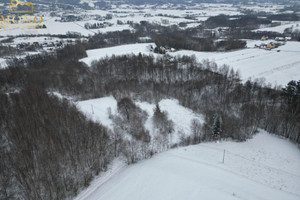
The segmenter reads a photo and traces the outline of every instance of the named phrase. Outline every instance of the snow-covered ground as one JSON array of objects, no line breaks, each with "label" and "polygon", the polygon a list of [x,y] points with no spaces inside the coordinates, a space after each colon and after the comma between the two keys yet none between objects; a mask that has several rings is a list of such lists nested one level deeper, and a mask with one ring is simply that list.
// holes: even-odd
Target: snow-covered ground
[{"label": "snow-covered ground", "polygon": [[72,22],[62,22],[56,21],[54,20],[59,20],[59,18],[49,18],[45,17],[43,24],[47,27],[46,28],[40,29],[36,29],[16,28],[4,29],[0,29],[0,35],[3,36],[8,36],[29,35],[37,35],[41,34],[41,35],[45,34],[56,35],[60,34],[64,35],[68,32],[75,32],[79,33],[84,36],[94,35],[94,34],[99,32],[103,33],[115,31],[121,31],[127,29],[132,29],[127,25],[119,26],[117,25],[110,27],[99,29],[89,29],[89,30],[84,28],[84,24],[90,21]]},{"label": "snow-covered ground", "polygon": [[86,63],[87,65],[91,65],[92,61],[98,60],[107,56],[110,57],[113,55],[116,55],[133,54],[137,55],[140,53],[150,55],[148,54],[153,54],[148,50],[148,46],[151,45],[155,46],[155,44],[153,43],[141,43],[139,44],[132,44],[117,46],[113,47],[96,49],[87,51],[87,55],[88,57],[82,59],[79,61]]},{"label": "snow-covered ground", "polygon": [[[68,22],[60,22],[61,18],[59,17],[50,17],[48,13],[40,13],[44,16],[42,24],[46,26],[46,28],[40,29],[35,29],[19,28],[15,25],[13,25],[9,28],[0,29],[0,36],[7,36],[30,35],[48,34],[52,35],[65,34],[68,32],[77,32],[84,36],[94,35],[94,34],[99,32],[104,33],[113,31],[132,30],[134,29],[126,23],[129,21],[135,23],[140,23],[140,21],[146,21],[167,26],[179,24],[181,22],[196,22],[199,20],[206,20],[209,16],[213,16],[221,14],[236,15],[241,14],[237,8],[233,8],[230,6],[211,4],[197,6],[194,8],[189,8],[189,10],[183,9],[179,10],[176,6],[164,8],[144,7],[135,8],[133,5],[127,5],[127,7],[120,8],[118,7],[106,10],[101,10],[99,9],[86,11],[80,10],[73,13],[84,18],[80,21]],[[84,27],[85,23],[102,23],[103,21],[96,20],[96,17],[104,17],[108,14],[112,15],[112,19],[104,19],[104,21],[113,25],[104,28],[94,29],[85,29]],[[69,15],[69,13],[62,10],[57,12],[58,15]],[[196,19],[186,19],[187,16],[194,16]],[[125,23],[121,25],[116,22],[117,21]],[[200,23],[196,23],[192,26],[196,26]],[[200,13],[198,8],[202,8]],[[176,16],[176,18],[170,17],[171,16]],[[90,5],[94,5],[91,1]],[[162,16],[167,15],[169,16]]]},{"label": "snow-covered ground", "polygon": [[[126,167],[123,161],[119,159],[115,160],[109,168],[108,172],[103,173],[92,182],[91,186],[80,193],[76,200],[87,200],[146,199],[152,199],[173,200],[187,198],[192,200],[201,198],[208,199],[275,199],[295,200],[300,198],[300,193],[298,189],[300,185],[300,153],[298,148],[289,141],[267,133],[261,130],[254,138],[242,143],[227,141],[207,143],[171,150],[157,155],[153,158],[131,166]],[[175,132],[173,136],[172,143],[178,142],[179,138],[178,132],[182,131],[191,135],[190,124],[192,119],[197,119],[203,124],[203,117],[180,105],[176,99],[164,99],[159,102],[162,111],[168,111],[168,116],[175,124]],[[109,116],[108,108],[114,115],[117,111],[117,102],[113,96],[77,102],[77,106],[89,117],[112,129],[113,123]],[[149,114],[145,126],[153,136],[152,118],[155,104],[139,101],[135,104]],[[222,163],[224,149],[226,162]]]},{"label": "snow-covered ground", "polygon": [[[100,177],[94,180],[91,186],[78,195],[77,200],[117,200],[121,199],[140,200],[150,200],[154,199],[161,200],[178,200],[187,199],[191,200],[208,199],[216,199],[233,200],[233,199],[296,200],[300,199],[300,193],[299,189],[300,183],[300,153],[298,148],[293,144],[288,141],[261,131],[252,139],[242,143],[229,142],[211,143],[206,143],[172,150],[156,155],[152,158],[127,167],[120,168],[116,167],[115,172],[108,172],[113,175],[106,178]],[[225,150],[225,162],[222,164],[224,148]],[[121,166],[118,162],[115,166]]]},{"label": "snow-covered ground", "polygon": [[6,67],[6,61],[8,60],[1,58],[0,59],[0,69]]},{"label": "snow-covered ground", "polygon": [[[20,28],[8,29],[0,29],[0,36],[15,36],[23,34],[27,35],[48,34],[66,34],[68,31],[80,33],[85,36],[92,35],[98,32],[107,32],[128,29],[133,29],[127,23],[128,21],[138,23],[141,21],[146,21],[163,25],[173,25],[178,24],[181,22],[197,22],[189,25],[189,27],[199,25],[199,22],[207,19],[208,17],[215,16],[222,14],[227,15],[243,15],[242,10],[246,9],[250,10],[267,12],[272,13],[277,13],[284,7],[281,5],[265,3],[249,4],[245,5],[239,4],[217,4],[213,3],[173,4],[170,3],[161,5],[154,4],[152,5],[135,5],[125,4],[113,5],[109,8],[95,7],[97,0],[81,0],[81,3],[86,3],[94,9],[86,10],[80,8],[76,8],[71,12],[62,8],[57,8],[55,13],[57,17],[52,17],[46,8],[38,13],[36,14],[43,16],[43,24],[48,28],[42,29],[24,29]],[[93,23],[98,23],[104,21],[112,24],[113,26],[99,29],[88,30],[84,28],[84,24],[88,22]],[[75,15],[79,17],[80,15],[80,21],[68,22],[60,22],[62,16]],[[112,15],[112,19],[104,17],[108,14]],[[124,24],[118,25],[117,20],[124,22]],[[39,6],[46,7],[50,5],[41,5]]]},{"label": "snow-covered ground", "polygon": [[69,38],[65,39],[56,37],[46,37],[43,36],[39,37],[20,37],[14,38],[12,43],[6,43],[12,46],[14,46],[18,44],[25,43],[32,43],[36,42],[40,44],[52,42],[62,41],[63,42],[67,41],[67,40],[75,42],[75,39],[73,38]]},{"label": "snow-covered ground", "polygon": [[5,56],[7,57],[0,58],[0,69],[3,68],[9,67],[8,66],[8,64],[7,64],[9,60],[13,59],[14,57],[18,59],[23,59],[27,57],[25,56],[30,56],[35,55],[41,53],[39,52],[35,51],[37,52],[26,52],[22,54],[18,55],[17,55],[13,57]]},{"label": "snow-covered ground", "polygon": [[251,4],[243,4],[239,5],[241,9],[243,9],[252,10],[256,12],[266,12],[274,14],[278,13],[282,13],[282,11],[281,11],[285,6],[283,5],[271,3],[264,3],[258,2],[260,3],[248,2]]},{"label": "snow-covered ground", "polygon": [[[172,135],[171,140],[171,144],[175,144],[180,142],[180,134],[191,135],[191,124],[192,120],[197,119],[200,123],[204,123],[204,118],[202,115],[194,113],[193,111],[185,107],[181,106],[177,100],[171,99],[164,99],[159,102],[160,109],[168,114],[168,118],[173,121],[174,125],[174,132]],[[156,105],[155,104],[151,104],[147,102],[137,102],[136,104],[142,109],[146,111],[147,112],[149,116],[144,127],[153,135],[155,130],[154,130],[153,126],[152,119]]]},{"label": "snow-covered ground", "polygon": [[99,122],[103,125],[112,130],[113,128],[113,124],[112,119],[109,118],[109,114],[108,109],[110,108],[112,114],[116,114],[117,112],[117,102],[114,97],[110,96],[111,97],[106,97],[77,102],[77,107],[82,111],[89,117],[95,121]]},{"label": "snow-covered ground", "polygon": [[[190,56],[195,55],[200,62],[206,59],[216,62],[220,66],[225,64],[228,65],[235,70],[240,72],[241,77],[243,81],[264,78],[268,84],[269,83],[273,85],[286,85],[291,80],[300,80],[300,42],[294,42],[290,41],[276,49],[270,51],[262,49],[254,48],[254,44],[260,45],[263,41],[247,41],[249,48],[240,50],[225,52],[201,52],[185,50],[182,50],[168,54],[173,56],[186,55]],[[80,60],[90,66],[93,60],[98,60],[106,56],[128,54],[132,53],[136,55],[140,53],[144,54],[157,56],[159,54],[152,54],[146,47],[150,45],[155,45],[152,43],[145,43],[141,44],[137,44],[123,45],[114,47],[91,50],[87,50],[87,57]],[[268,41],[264,42],[268,44]]]},{"label": "snow-covered ground", "polygon": [[[174,132],[172,135],[172,144],[179,143],[180,138],[180,134],[191,135],[191,120],[196,119],[203,123],[205,118],[201,115],[195,113],[191,110],[180,105],[178,101],[174,99],[164,99],[159,102],[159,105],[162,111],[166,111],[168,114],[168,118],[174,122]],[[113,131],[113,124],[112,119],[109,118],[109,114],[108,109],[110,109],[113,115],[117,113],[117,101],[111,95],[110,97],[106,97],[84,101],[77,102],[77,107],[84,113],[89,117],[95,121],[99,122]],[[136,105],[148,113],[148,118],[146,122],[145,127],[150,133],[153,137],[156,133],[153,127],[152,119],[154,111],[156,105],[145,102],[136,102]]]},{"label": "snow-covered ground", "polygon": [[298,21],[296,22],[292,22],[280,25],[281,26],[270,27],[262,28],[255,30],[258,31],[266,31],[275,32],[284,33],[284,30],[287,28],[291,28],[292,26],[293,30],[299,29],[297,30],[300,30],[300,22]]},{"label": "snow-covered ground", "polygon": [[[228,65],[235,70],[239,70],[242,80],[245,81],[250,78],[252,79],[263,78],[266,80],[266,83],[270,83],[274,86],[275,85],[285,85],[291,80],[300,80],[300,42],[287,42],[285,46],[280,46],[279,48],[268,51],[263,49],[251,48],[246,49],[227,52],[201,52],[189,51],[185,50],[176,52],[170,55],[195,55],[199,61],[206,59],[216,62],[220,66],[224,65],[224,64]],[[262,42],[257,40],[256,44],[260,44]],[[280,49],[280,52],[276,51]]]},{"label": "snow-covered ground", "polygon": [[[93,8],[92,10],[76,9],[71,12],[58,7],[55,13],[57,17],[51,17],[50,12],[44,11],[40,11],[39,15],[43,16],[43,24],[48,28],[42,29],[23,29],[18,28],[0,29],[0,36],[15,36],[23,34],[27,35],[48,34],[66,34],[68,31],[80,33],[85,36],[92,35],[98,32],[107,32],[128,29],[132,29],[127,23],[128,21],[138,23],[141,21],[146,21],[163,25],[173,25],[178,24],[181,22],[196,22],[195,24],[191,24],[188,26],[195,26],[199,25],[199,21],[203,21],[212,16],[216,16],[221,14],[230,15],[242,15],[241,9],[263,10],[265,12],[277,13],[282,6],[274,4],[244,5],[218,4],[203,3],[186,5],[188,4],[179,5],[174,4],[154,5],[128,5],[130,4],[113,5],[107,9],[99,7],[95,8],[95,3],[98,1],[82,0],[81,3],[87,3]],[[104,22],[98,20],[101,16],[104,21],[112,24],[113,26],[99,29],[88,30],[83,27],[86,22],[94,23]],[[68,22],[60,22],[61,17],[65,16],[74,14],[81,17],[80,21]],[[112,19],[104,19],[107,14],[112,15]],[[118,25],[117,20],[123,21],[124,25]],[[43,7],[46,5],[40,5]]]}]

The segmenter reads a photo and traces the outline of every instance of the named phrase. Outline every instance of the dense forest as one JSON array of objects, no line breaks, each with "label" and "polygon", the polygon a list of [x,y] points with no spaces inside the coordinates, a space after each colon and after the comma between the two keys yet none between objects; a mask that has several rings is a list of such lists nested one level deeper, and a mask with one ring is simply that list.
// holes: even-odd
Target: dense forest
[{"label": "dense forest", "polygon": [[[110,34],[97,34],[87,42],[78,42],[74,45],[69,45],[55,52],[29,56],[24,59],[11,59],[8,67],[0,70],[0,195],[0,199],[26,199],[30,200],[53,199],[71,199],[83,188],[89,185],[92,178],[106,169],[111,160],[120,155],[125,156],[128,164],[150,157],[154,154],[173,147],[169,145],[168,134],[172,134],[174,124],[157,104],[152,123],[160,132],[159,136],[152,138],[144,126],[147,114],[135,104],[136,99],[156,104],[163,98],[175,98],[184,106],[205,116],[205,123],[201,124],[196,120],[191,122],[193,134],[182,138],[179,144],[173,146],[194,144],[219,139],[232,139],[238,141],[244,141],[253,135],[260,128],[289,139],[300,145],[300,82],[292,81],[283,88],[269,88],[261,81],[247,81],[244,85],[240,80],[239,74],[226,66],[219,66],[207,59],[200,63],[195,57],[173,57],[166,55],[155,57],[139,54],[107,57],[92,63],[90,68],[77,60],[86,56],[86,49],[96,48],[136,42],[139,32],[133,33],[123,31]],[[61,99],[51,94],[52,90],[73,97],[74,101],[113,95],[118,102],[118,114],[110,116],[114,123],[114,130],[108,130],[100,124],[87,119],[76,107],[74,103],[66,99]],[[130,135],[131,139],[124,137],[125,133]]]},{"label": "dense forest", "polygon": [[107,165],[112,158],[110,149],[109,136],[106,129],[97,123],[87,120],[85,116],[77,110],[75,106],[66,100],[61,100],[54,96],[50,96],[41,88],[34,86],[26,86],[17,93],[6,94],[1,92],[0,97],[0,129],[1,133],[0,142],[0,199],[65,199],[72,196],[77,193],[79,188],[86,187],[95,175],[106,169]]}]

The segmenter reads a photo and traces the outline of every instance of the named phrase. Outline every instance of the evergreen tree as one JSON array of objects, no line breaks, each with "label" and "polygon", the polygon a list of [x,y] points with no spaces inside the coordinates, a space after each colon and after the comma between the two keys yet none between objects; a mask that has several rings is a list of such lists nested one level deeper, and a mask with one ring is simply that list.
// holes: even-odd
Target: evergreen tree
[{"label": "evergreen tree", "polygon": [[172,121],[168,119],[168,115],[167,112],[161,111],[159,104],[157,104],[155,110],[154,108],[153,122],[155,127],[159,129],[162,134],[168,134],[172,133],[174,129],[174,125]]},{"label": "evergreen tree", "polygon": [[160,108],[159,104],[156,104],[156,106],[154,112],[154,116],[156,117],[160,117],[162,113]]},{"label": "evergreen tree", "polygon": [[213,122],[212,131],[212,135],[213,139],[218,140],[216,139],[220,139],[222,132],[222,119],[220,115],[219,114],[215,114]]},{"label": "evergreen tree", "polygon": [[286,99],[289,105],[295,108],[297,108],[297,104],[298,106],[300,102],[300,81],[297,82],[293,80],[288,83],[288,84],[284,89],[283,87],[283,92],[284,96]]}]

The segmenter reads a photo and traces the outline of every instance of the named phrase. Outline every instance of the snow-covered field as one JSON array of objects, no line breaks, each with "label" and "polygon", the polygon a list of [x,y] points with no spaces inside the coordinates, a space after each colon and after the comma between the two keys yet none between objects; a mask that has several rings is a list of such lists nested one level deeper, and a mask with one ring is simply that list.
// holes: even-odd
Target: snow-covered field
[{"label": "snow-covered field", "polygon": [[[177,100],[173,99],[164,99],[159,102],[159,105],[162,111],[166,111],[168,114],[168,118],[174,122],[174,132],[172,135],[172,144],[179,143],[180,138],[180,134],[191,135],[191,121],[194,119],[198,119],[201,123],[205,122],[203,116],[195,113],[191,110],[184,107],[179,104]],[[109,116],[108,109],[110,109],[113,115],[117,113],[117,102],[112,96],[106,97],[84,101],[77,102],[78,108],[89,117],[95,121],[99,122],[113,131],[113,123]],[[140,107],[143,110],[147,112],[148,116],[145,126],[152,136],[156,134],[153,127],[152,118],[154,111],[156,105],[145,102],[136,102],[136,105]]]},{"label": "snow-covered field", "polygon": [[[298,148],[293,144],[288,141],[261,131],[252,139],[242,143],[229,142],[211,143],[206,143],[172,150],[156,155],[152,158],[130,166],[120,168],[121,164],[117,162],[116,167],[112,167],[108,172],[94,180],[90,187],[79,194],[76,200],[117,200],[121,199],[140,200],[151,200],[155,199],[160,200],[178,200],[187,199],[191,200],[208,199],[220,199],[229,200],[237,199],[292,200],[296,200],[300,199],[300,175],[299,171],[300,165],[300,153]],[[222,163],[224,148],[225,150],[225,163]]]},{"label": "snow-covered field", "polygon": [[255,30],[258,31],[266,31],[275,32],[284,33],[284,30],[287,28],[293,28],[293,30],[300,29],[299,24],[300,26],[300,22],[298,21],[296,22],[292,22],[280,25],[281,26],[270,27],[262,28]]},{"label": "snow-covered field", "polygon": [[[262,49],[254,48],[254,43],[258,45],[262,43],[261,41],[247,41],[249,48],[245,49],[227,52],[201,52],[185,50],[177,51],[178,52],[168,53],[173,56],[186,55],[190,56],[195,55],[199,62],[207,59],[215,62],[220,66],[225,64],[228,65],[235,70],[239,71],[242,79],[244,81],[263,78],[268,83],[272,84],[273,86],[278,85],[286,85],[291,80],[300,80],[300,42],[288,42],[284,45],[270,51]],[[155,45],[152,43],[145,43],[141,44],[137,44],[123,45],[114,47],[91,50],[87,51],[88,57],[80,60],[90,66],[93,60],[98,60],[106,56],[128,54],[150,54],[156,56],[159,54],[152,54],[146,47],[150,45]]]},{"label": "snow-covered field", "polygon": [[148,46],[151,45],[155,46],[155,44],[153,43],[142,43],[138,44],[132,44],[117,46],[113,47],[96,49],[87,51],[87,55],[88,57],[82,59],[79,61],[86,63],[87,65],[91,65],[92,61],[94,61],[98,60],[107,56],[110,57],[113,55],[119,56],[120,55],[129,54],[133,54],[137,55],[140,53],[150,55],[148,54],[153,54],[148,50]]},{"label": "snow-covered field", "polygon": [[240,5],[240,8],[244,9],[251,10],[258,12],[266,12],[270,13],[275,14],[283,11],[279,11],[284,8],[284,5],[277,4],[271,3],[258,3],[256,4],[253,2],[250,3],[246,5]]},{"label": "snow-covered field", "polygon": [[[202,52],[188,51],[184,50],[173,53],[170,55],[195,55],[198,60],[208,59],[215,62],[220,66],[225,64],[228,65],[235,70],[239,70],[242,80],[245,81],[251,78],[251,79],[264,78],[266,81],[266,83],[270,83],[274,86],[275,85],[285,85],[291,80],[300,80],[300,42],[287,42],[285,46],[280,46],[279,48],[268,51],[263,49],[251,48],[241,50],[226,52]],[[261,43],[261,41],[257,41],[257,45]],[[276,51],[280,49],[280,52]]]}]

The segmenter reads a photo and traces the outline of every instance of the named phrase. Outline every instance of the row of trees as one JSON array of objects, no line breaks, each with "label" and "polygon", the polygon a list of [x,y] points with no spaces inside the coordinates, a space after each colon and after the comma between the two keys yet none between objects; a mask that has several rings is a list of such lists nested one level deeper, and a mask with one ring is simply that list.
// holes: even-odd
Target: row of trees
[{"label": "row of trees", "polygon": [[91,24],[93,23],[85,23],[84,25],[85,29],[95,29],[104,28],[108,26],[112,26],[112,24],[105,22],[101,23],[103,22],[99,22],[95,23]]},{"label": "row of trees", "polygon": [[151,37],[155,42],[158,47],[162,46],[167,47],[178,49],[186,49],[200,51],[209,51],[228,50],[240,48],[245,48],[246,42],[235,39],[230,39],[219,42],[215,40],[213,34],[211,33],[202,37],[198,36],[205,33],[205,26],[195,28],[181,29],[177,26],[172,26],[166,27],[155,24],[152,24],[145,21],[141,21],[141,23],[132,24],[132,27],[137,31],[133,32],[128,30],[112,32],[108,33],[98,33],[90,38],[86,45],[85,43],[86,49],[91,49],[107,47],[125,44],[135,43],[140,42],[139,38],[144,37]]},{"label": "row of trees", "polygon": [[21,53],[22,53],[24,52],[20,50],[11,46],[2,45],[0,42],[0,55],[3,56],[13,56],[17,55]]},{"label": "row of trees", "polygon": [[[211,31],[207,34],[203,29],[190,29],[182,30],[174,28],[164,28],[167,29],[158,33],[154,33],[152,37],[158,47],[162,46],[167,47],[178,49],[185,49],[199,51],[220,51],[245,48],[246,42],[241,40],[233,39],[228,39],[221,41],[216,41],[213,35],[213,31]],[[198,36],[204,34],[204,36]]]},{"label": "row of trees", "polygon": [[242,27],[247,29],[251,29],[260,28],[258,27],[262,24],[271,24],[272,21],[268,19],[262,18],[257,17],[259,16],[252,15],[234,16],[235,18],[237,19],[231,19],[233,16],[223,15],[222,13],[222,15],[214,16],[209,18],[205,21],[205,25],[209,28],[226,27]]}]

